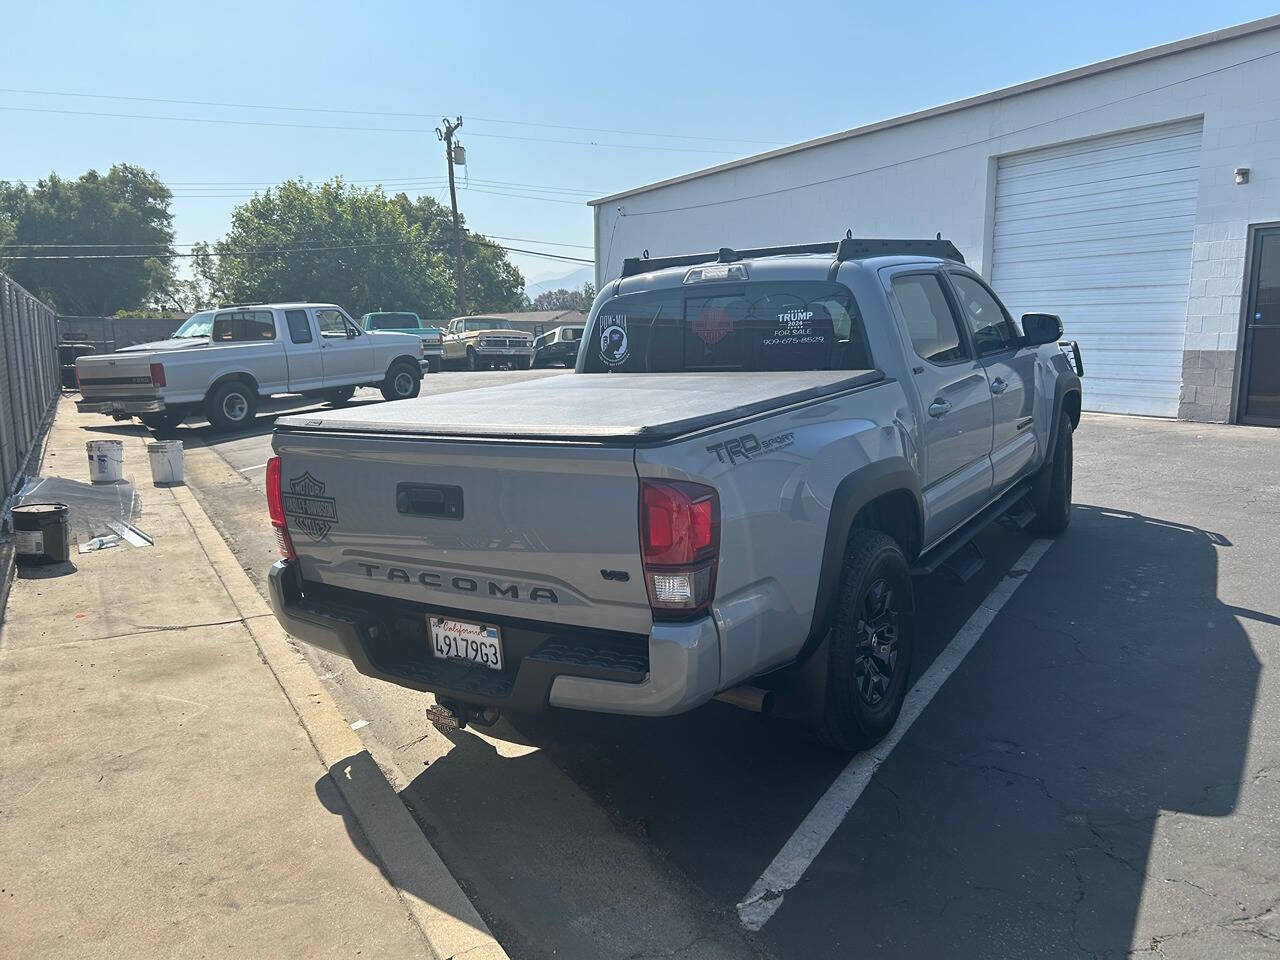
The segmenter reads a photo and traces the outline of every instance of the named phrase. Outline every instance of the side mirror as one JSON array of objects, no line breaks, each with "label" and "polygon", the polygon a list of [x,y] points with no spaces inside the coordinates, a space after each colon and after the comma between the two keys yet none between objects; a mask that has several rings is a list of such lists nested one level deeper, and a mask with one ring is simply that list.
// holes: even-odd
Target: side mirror
[{"label": "side mirror", "polygon": [[349,326],[348,325],[345,329],[347,339],[353,339],[360,335],[356,328]]},{"label": "side mirror", "polygon": [[1049,343],[1055,343],[1062,338],[1063,328],[1060,316],[1044,313],[1027,313],[1021,319],[1027,345],[1039,345]]}]

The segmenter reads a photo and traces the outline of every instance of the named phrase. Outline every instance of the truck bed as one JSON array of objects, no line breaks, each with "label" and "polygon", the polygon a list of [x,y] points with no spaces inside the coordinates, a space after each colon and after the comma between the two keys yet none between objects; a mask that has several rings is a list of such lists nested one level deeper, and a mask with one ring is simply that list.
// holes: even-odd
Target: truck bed
[{"label": "truck bed", "polygon": [[341,410],[312,412],[279,418],[276,429],[450,437],[575,441],[608,444],[658,443],[686,434],[764,412],[881,382],[886,378],[879,369],[764,373],[606,374],[573,374],[479,388],[461,385],[450,391],[447,376],[430,378],[432,390],[412,400]]}]

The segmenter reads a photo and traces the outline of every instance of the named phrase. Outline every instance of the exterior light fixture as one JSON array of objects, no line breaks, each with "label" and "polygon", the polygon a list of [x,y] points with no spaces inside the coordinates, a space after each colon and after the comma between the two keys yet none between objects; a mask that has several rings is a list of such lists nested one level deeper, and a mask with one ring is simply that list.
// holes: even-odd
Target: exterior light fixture
[{"label": "exterior light fixture", "polygon": [[1241,185],[1249,183],[1250,177],[1250,168],[1246,167],[1239,167],[1234,170],[1235,183]]}]

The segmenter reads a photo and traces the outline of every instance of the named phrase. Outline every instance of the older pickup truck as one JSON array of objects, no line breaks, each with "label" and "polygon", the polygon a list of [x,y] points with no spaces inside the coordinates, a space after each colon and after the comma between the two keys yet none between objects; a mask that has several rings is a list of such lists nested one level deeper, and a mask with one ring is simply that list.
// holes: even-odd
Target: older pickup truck
[{"label": "older pickup truck", "polygon": [[446,364],[461,365],[469,370],[480,370],[499,365],[509,365],[514,369],[529,369],[534,353],[532,334],[514,329],[506,318],[471,316],[452,319],[446,327],[444,338],[444,359]]},{"label": "older pickup truck", "polygon": [[378,334],[387,333],[407,333],[419,337],[423,344],[423,353],[422,364],[424,371],[435,373],[442,369],[444,353],[442,329],[423,322],[416,313],[408,311],[381,311],[364,314],[361,319],[361,326],[366,332]]},{"label": "older pickup truck", "polygon": [[278,420],[267,477],[269,511],[284,557],[269,573],[271,602],[279,620],[295,637],[351,659],[362,673],[437,696],[429,715],[439,725],[492,721],[497,711],[557,707],[651,716],[685,712],[716,696],[805,723],[836,748],[856,750],[890,730],[906,693],[915,634],[912,575],[946,565],[963,580],[977,564],[974,532],[1006,513],[1039,534],[1057,535],[1070,521],[1073,431],[1081,417],[1081,374],[1062,347],[1059,317],[1033,313],[1016,320],[947,240],[846,240],[832,243],[625,262],[622,278],[605,285],[592,308],[575,373],[379,407],[291,416]]},{"label": "older pickup truck", "polygon": [[168,340],[131,346],[112,354],[82,356],[76,360],[76,379],[82,397],[76,408],[125,420],[137,415],[151,429],[171,429],[193,412],[202,411],[216,430],[231,430],[253,422],[259,397],[292,392],[341,404],[350,399],[359,385],[379,386],[387,401],[418,396],[425,345],[416,334],[365,334],[340,307],[332,304],[295,303],[240,305],[194,314]]}]

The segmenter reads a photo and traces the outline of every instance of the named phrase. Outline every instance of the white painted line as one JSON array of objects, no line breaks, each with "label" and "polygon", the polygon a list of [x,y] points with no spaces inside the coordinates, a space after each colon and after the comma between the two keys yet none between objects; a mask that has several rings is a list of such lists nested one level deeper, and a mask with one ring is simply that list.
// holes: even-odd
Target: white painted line
[{"label": "white painted line", "polygon": [[784,894],[796,886],[861,795],[875,773],[956,668],[971,651],[999,611],[1053,542],[1038,538],[1030,546],[963,625],[906,696],[898,720],[886,738],[869,751],[856,755],[830,786],[736,908],[742,924],[749,930],[759,931],[781,906]]},{"label": "white painted line", "polygon": [[237,468],[238,472],[245,473],[252,472],[266,467],[268,463],[264,463],[253,466],[242,468]]},{"label": "white painted line", "polygon": [[369,721],[364,719],[360,719],[351,724],[350,726],[353,731],[357,731],[369,725]]}]

